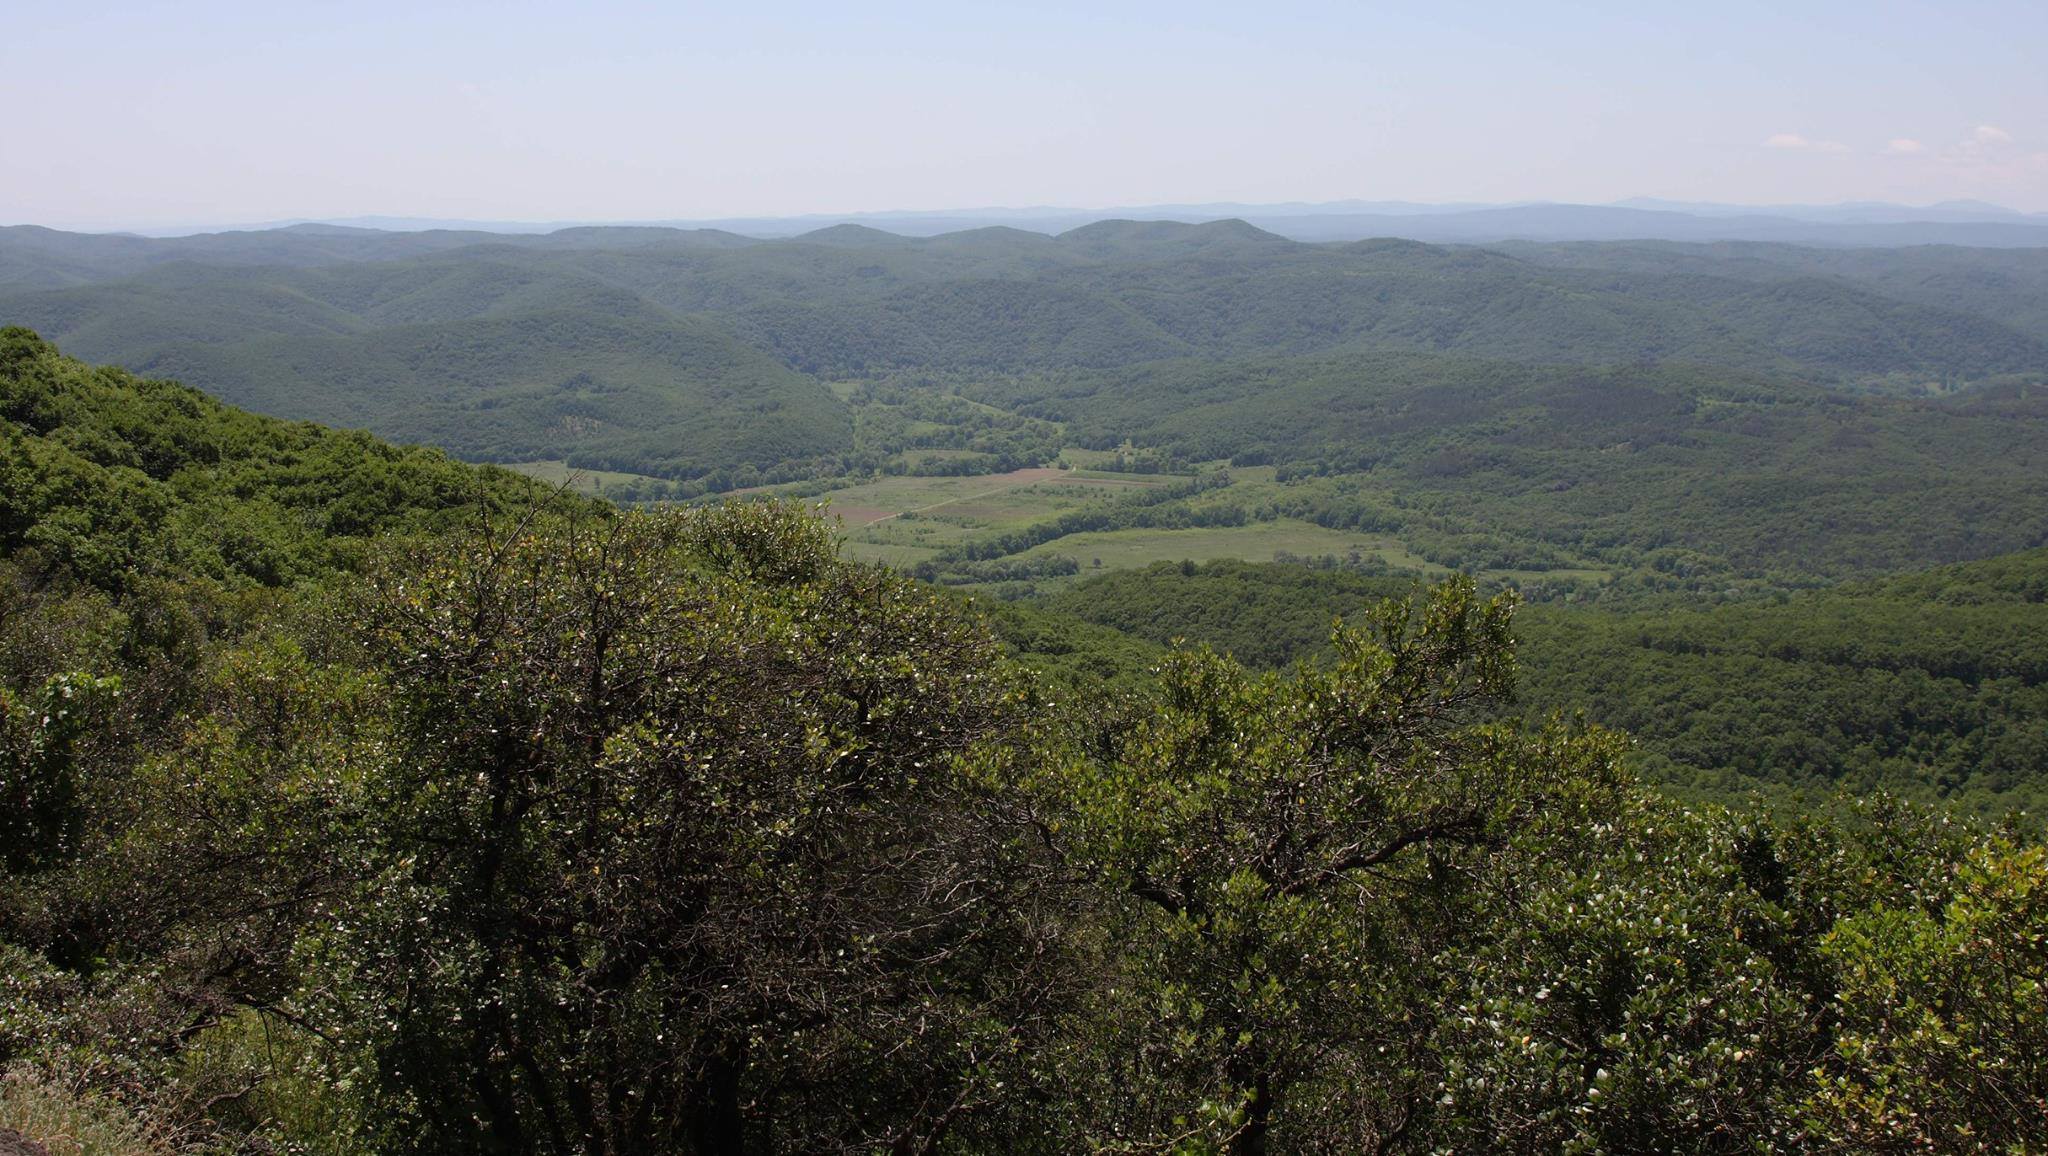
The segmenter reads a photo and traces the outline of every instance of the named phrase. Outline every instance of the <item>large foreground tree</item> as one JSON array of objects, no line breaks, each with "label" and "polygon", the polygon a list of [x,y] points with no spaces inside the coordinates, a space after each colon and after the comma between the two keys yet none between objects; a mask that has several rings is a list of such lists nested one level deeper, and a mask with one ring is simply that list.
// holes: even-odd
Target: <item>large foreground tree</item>
[{"label": "large foreground tree", "polygon": [[977,1125],[1049,984],[1041,969],[1058,925],[1035,912],[1026,848],[976,803],[957,756],[1007,724],[1021,703],[984,630],[926,589],[878,568],[838,563],[823,524],[796,508],[766,505],[517,525],[410,551],[381,572],[360,608],[369,665],[387,672],[391,735],[362,768],[358,858],[374,867],[311,951],[325,986],[307,1017],[339,1026],[374,1060],[373,1096],[383,1150],[616,1153],[889,1147],[919,1151]]},{"label": "large foreground tree", "polygon": [[1334,661],[1262,678],[1208,652],[1179,653],[1164,668],[1157,694],[1038,769],[1048,840],[1125,896],[1119,974],[1102,989],[1098,1014],[1108,1029],[1091,1051],[1104,1089],[1091,1098],[1099,1138],[1115,1144],[1218,1144],[1236,1152],[1387,1149],[1403,1142],[1432,1109],[1442,1083],[1429,1045],[1454,968],[1444,962],[1497,919],[1517,866],[1577,837],[1620,798],[1619,744],[1604,734],[1561,725],[1529,731],[1478,721],[1511,690],[1510,600],[1480,601],[1468,580],[1443,585],[1421,604],[1387,602],[1356,629],[1339,629]]}]

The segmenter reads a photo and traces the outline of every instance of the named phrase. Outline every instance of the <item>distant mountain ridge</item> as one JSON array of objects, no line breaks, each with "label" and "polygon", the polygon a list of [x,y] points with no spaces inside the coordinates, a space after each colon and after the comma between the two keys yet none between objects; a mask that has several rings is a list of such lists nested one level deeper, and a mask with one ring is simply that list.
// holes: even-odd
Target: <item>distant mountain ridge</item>
[{"label": "distant mountain ridge", "polygon": [[[1038,465],[1042,424],[1058,423],[1092,449],[1134,437],[1226,457],[1264,445],[1280,460],[1340,429],[1369,442],[1372,430],[1340,416],[1380,354],[1533,367],[1699,367],[1802,387],[1933,395],[1989,384],[2048,382],[2048,248],[1815,248],[1756,242],[1528,242],[1446,245],[1394,238],[1308,243],[1247,220],[1100,219],[1056,235],[997,223],[923,238],[850,221],[775,240],[710,229],[581,226],[538,235],[443,230],[403,233],[327,225],[159,239],[0,228],[0,324],[25,324],[83,357],[183,380],[263,413],[364,427],[390,438],[428,441],[475,460],[564,462],[727,489],[882,464],[881,443],[955,454],[929,417],[904,414],[900,431],[864,432],[849,401],[863,381],[966,391],[1006,414],[942,415],[980,429],[1024,430],[1033,449],[975,450],[989,461],[1014,450]],[[1409,218],[1451,224],[1533,208]],[[1467,370],[1433,362],[1421,379]]]},{"label": "distant mountain ridge", "polygon": [[867,212],[689,220],[524,222],[376,216],[272,222],[248,227],[151,231],[162,237],[290,230],[337,236],[344,230],[389,233],[478,233],[533,236],[594,227],[711,230],[757,238],[791,238],[841,224],[859,225],[903,236],[930,236],[995,225],[1054,235],[1104,220],[1178,220],[1192,223],[1235,218],[1291,239],[1309,241],[1356,240],[1379,235],[1437,242],[1617,240],[1766,241],[1813,245],[1878,246],[1941,244],[2007,247],[2048,245],[2048,213],[2020,211],[1985,202],[1960,200],[1917,206],[1877,202],[1848,202],[1831,205],[1743,205],[1636,197],[1609,204],[1535,202],[1430,204],[1414,202],[1356,200],[1262,204],[1225,202],[1126,206],[1098,210],[1052,207]]}]

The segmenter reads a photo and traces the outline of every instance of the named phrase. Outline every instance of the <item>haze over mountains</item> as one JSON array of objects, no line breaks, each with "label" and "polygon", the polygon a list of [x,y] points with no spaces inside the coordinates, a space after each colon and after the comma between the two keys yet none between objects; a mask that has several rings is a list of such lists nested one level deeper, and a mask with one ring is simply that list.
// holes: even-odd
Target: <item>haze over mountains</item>
[{"label": "haze over mountains", "polygon": [[[1161,220],[1097,222],[1053,236],[1000,225],[919,238],[848,223],[771,241],[710,229],[572,228],[545,234],[377,231],[320,226],[159,239],[0,229],[0,314],[86,357],[186,381],[263,412],[354,426],[488,460],[556,459],[677,479],[742,467],[767,472],[857,452],[849,409],[827,380],[934,373],[991,399],[994,380],[1033,378],[1012,397],[1094,397],[1125,417],[1106,422],[1043,398],[1030,413],[1093,427],[1096,442],[1160,433],[1129,409],[1133,394],[1081,378],[1153,363],[1398,353],[1530,365],[1699,365],[1864,390],[1975,382],[2048,370],[2048,249],[1805,249],[1770,244],[1524,244],[1485,249],[1392,240],[1300,243],[1236,219],[1194,225]],[[1197,440],[1223,457],[1273,437],[1242,431]],[[1283,438],[1283,453],[1308,454],[1311,444]],[[1175,382],[1214,372],[1181,367]],[[1293,378],[1328,379],[1325,364]]]},{"label": "haze over mountains", "polygon": [[[2025,213],[1980,201],[1955,200],[1920,206],[1873,202],[1743,205],[1639,197],[1602,205],[1535,202],[1498,204],[1352,200],[1320,203],[1213,203],[1124,206],[1097,210],[1055,207],[993,208],[618,222],[584,221],[527,222],[380,216],[284,220],[239,227],[236,231],[262,231],[306,224],[405,232],[443,230],[523,234],[605,225],[720,230],[758,238],[792,237],[839,223],[857,223],[908,236],[927,236],[996,225],[1053,234],[1109,219],[1201,221],[1236,218],[1290,239],[1309,241],[1357,240],[1381,236],[1437,242],[1488,242],[1506,240],[1747,240],[1819,245],[1872,246],[1934,244],[1993,246],[2048,245],[2048,213]],[[138,231],[140,235],[177,236],[230,230],[212,226]]]},{"label": "haze over mountains", "polygon": [[848,222],[774,240],[709,229],[598,226],[535,234],[376,231],[323,225],[161,239],[0,230],[0,315],[84,357],[190,383],[239,406],[440,446],[470,460],[623,472],[626,496],[674,499],[780,482],[828,485],[878,474],[984,474],[1052,464],[1065,449],[1149,455],[1156,468],[1229,460],[1319,476],[1352,475],[1445,505],[1430,514],[1301,505],[1301,516],[1406,528],[1444,563],[1641,566],[1667,548],[1691,550],[1690,570],[1838,576],[1994,554],[2047,541],[2048,248],[1796,246],[1761,242],[1303,242],[1232,219],[1099,221],[1054,235],[998,225],[916,238]]}]

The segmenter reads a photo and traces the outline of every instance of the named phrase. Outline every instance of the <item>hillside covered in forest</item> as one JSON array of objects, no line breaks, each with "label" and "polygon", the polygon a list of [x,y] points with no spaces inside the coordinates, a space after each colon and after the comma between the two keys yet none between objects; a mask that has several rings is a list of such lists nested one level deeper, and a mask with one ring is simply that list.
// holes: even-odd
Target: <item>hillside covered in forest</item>
[{"label": "hillside covered in forest", "polygon": [[[1853,425],[1867,393],[1939,398],[1970,387],[2023,391],[2048,373],[2048,250],[1911,249],[1827,251],[1768,245],[1434,246],[1402,240],[1307,244],[1229,221],[1100,221],[1054,236],[995,227],[914,239],[848,224],[771,242],[704,230],[586,228],[534,235],[309,228],[154,239],[0,229],[0,319],[33,328],[76,354],[182,380],[264,413],[338,423],[497,462],[549,461],[699,483],[709,489],[916,463],[917,439],[864,436],[845,385],[880,382],[1066,424],[1075,445],[1158,447],[1180,455],[1358,462],[1385,413],[1367,400],[1453,382],[1514,392],[1591,379],[1605,389],[1681,395],[1695,406],[1735,393],[1805,402],[1818,391],[1839,397]],[[1688,421],[1636,408],[1626,429],[1602,429],[1603,443],[1685,438]]]},{"label": "hillside covered in forest", "polygon": [[[635,511],[431,452],[235,410],[182,386],[70,360],[25,329],[0,340],[0,1129],[97,1153],[314,1152],[1312,1151],[2025,1150],[2048,1103],[2048,1006],[2029,977],[2048,965],[2048,858],[2029,819],[1991,825],[1952,805],[2032,799],[2042,756],[2040,551],[1822,589],[1714,597],[1618,578],[1619,596],[1517,605],[1512,574],[1477,579],[1365,559],[1196,564],[999,579],[1032,595],[991,605],[841,555],[835,527],[789,501]],[[1855,789],[1822,808],[1746,802],[1742,781]],[[1230,488],[1124,482],[1128,510],[1162,510]]]},{"label": "hillside covered in forest", "polygon": [[[1692,797],[1739,798],[1749,791],[1805,792],[1796,807],[1826,807],[1840,793],[1861,796],[1880,790],[1977,809],[1996,816],[2015,808],[2039,813],[2048,797],[2048,673],[2039,644],[2048,637],[2048,551],[2034,550],[1982,562],[1937,568],[1897,578],[1774,597],[1700,605],[1697,599],[1667,596],[1623,609],[1551,602],[1527,607],[1516,617],[1522,680],[1514,710],[1536,714],[1579,711],[1638,740],[1631,760],[1641,777]],[[1285,564],[1220,561],[1198,566],[1162,563],[1092,578],[1041,600],[1041,607],[1156,644],[1210,645],[1256,668],[1279,668],[1327,651],[1333,622],[1362,615],[1384,599],[1413,594],[1418,579]]]}]

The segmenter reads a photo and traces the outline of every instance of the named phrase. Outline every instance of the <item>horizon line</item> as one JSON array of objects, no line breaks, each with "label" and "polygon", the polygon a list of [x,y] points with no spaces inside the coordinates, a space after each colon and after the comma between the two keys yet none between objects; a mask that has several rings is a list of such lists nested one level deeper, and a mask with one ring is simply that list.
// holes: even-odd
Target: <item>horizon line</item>
[{"label": "horizon line", "polygon": [[[1701,210],[1764,217],[1791,212],[1852,212],[1858,210],[1904,212],[1974,211],[2012,223],[2048,225],[2048,211],[2022,210],[1975,198],[1953,198],[1921,204],[1862,199],[1827,202],[1723,202],[1638,195],[1602,202],[1533,199],[1493,202],[1342,199],[1329,201],[1242,202],[1238,201],[1166,202],[1103,206],[999,205],[928,209],[892,209],[744,214],[705,217],[565,218],[460,217],[382,212],[272,218],[261,221],[103,225],[48,225],[31,221],[14,222],[10,227],[28,226],[89,235],[130,235],[158,239],[237,232],[266,232],[306,225],[322,225],[401,233],[443,230],[542,233],[578,228],[717,228],[726,224],[825,223],[867,220],[1030,219],[1090,218],[1094,220],[1118,219],[1115,214],[1218,213],[1212,220],[1252,214],[1275,216],[1435,216],[1529,208],[1589,208],[1698,217]],[[2000,222],[1907,219],[1882,222],[1801,222],[1808,224],[1956,224]]]}]

